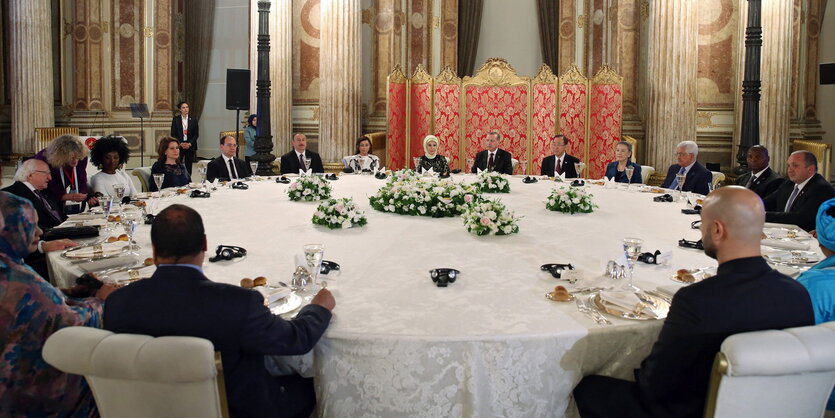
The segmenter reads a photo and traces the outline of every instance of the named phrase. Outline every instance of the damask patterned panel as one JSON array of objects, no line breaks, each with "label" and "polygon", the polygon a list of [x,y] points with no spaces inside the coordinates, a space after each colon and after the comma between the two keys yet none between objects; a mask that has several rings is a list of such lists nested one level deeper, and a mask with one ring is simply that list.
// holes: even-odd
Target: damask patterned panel
[{"label": "damask patterned panel", "polygon": [[601,178],[605,172],[606,165],[614,159],[614,146],[620,140],[622,120],[622,90],[619,84],[594,84],[591,91],[590,112],[590,129],[588,171],[589,178]]},{"label": "damask patterned panel", "polygon": [[[420,84],[411,84],[410,89],[409,105],[410,119],[410,157],[416,157],[424,154],[423,143],[423,139],[428,135],[432,133],[431,83],[422,83]],[[407,160],[407,166],[411,166],[411,160]]]},{"label": "damask patterned panel", "polygon": [[458,169],[467,170],[463,166],[460,160],[460,84],[436,84],[434,88],[434,123],[435,127],[434,131],[440,142],[438,153],[448,158],[451,170]]},{"label": "damask patterned panel", "polygon": [[405,164],[406,136],[406,84],[389,82],[388,87],[387,120],[388,131],[387,132],[387,144],[388,160],[386,166],[393,170],[398,170],[404,168]]},{"label": "damask patterned panel", "polygon": [[113,110],[120,110],[129,109],[130,103],[144,101],[144,85],[142,72],[144,57],[144,32],[143,0],[114,0],[113,7],[114,30],[112,34],[113,40]]},{"label": "damask patterned panel", "polygon": [[588,89],[587,84],[571,84],[565,83],[560,85],[560,89],[559,98],[560,102],[559,111],[559,132],[567,137],[570,142],[567,152],[583,161],[587,160],[585,151],[587,139],[586,136],[586,122]]},{"label": "damask patterned panel", "polygon": [[465,86],[465,124],[464,137],[466,158],[473,158],[478,151],[482,149],[483,140],[490,131],[496,130],[502,134],[501,148],[511,152],[514,158],[518,159],[526,157],[528,146],[528,119],[529,115],[528,102],[528,85],[521,85],[504,87],[476,86]]},{"label": "damask patterned panel", "polygon": [[153,67],[154,79],[153,97],[149,99],[153,104],[153,110],[172,110],[175,104],[172,95],[174,88],[174,81],[175,67],[172,50],[172,34],[173,24],[171,11],[172,7],[171,0],[156,0],[154,7],[154,53],[155,58]]},{"label": "damask patterned panel", "polygon": [[533,97],[532,146],[531,159],[529,163],[531,168],[529,173],[536,174],[540,172],[541,164],[544,157],[550,154],[550,145],[551,139],[556,132],[557,124],[557,87],[553,84],[533,84]]}]

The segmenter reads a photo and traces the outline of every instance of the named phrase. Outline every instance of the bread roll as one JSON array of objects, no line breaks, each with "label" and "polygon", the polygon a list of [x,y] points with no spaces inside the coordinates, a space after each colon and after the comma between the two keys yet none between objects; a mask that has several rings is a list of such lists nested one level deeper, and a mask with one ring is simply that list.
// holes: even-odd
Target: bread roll
[{"label": "bread roll", "polygon": [[552,294],[552,298],[557,301],[567,301],[571,300],[571,295],[565,287],[561,286],[556,286]]},{"label": "bread roll", "polygon": [[245,288],[253,288],[254,286],[254,282],[252,279],[248,278],[245,278],[241,280],[240,285]]},{"label": "bread roll", "polygon": [[260,276],[254,279],[254,286],[266,286],[267,282],[267,281],[266,277],[262,276]]}]

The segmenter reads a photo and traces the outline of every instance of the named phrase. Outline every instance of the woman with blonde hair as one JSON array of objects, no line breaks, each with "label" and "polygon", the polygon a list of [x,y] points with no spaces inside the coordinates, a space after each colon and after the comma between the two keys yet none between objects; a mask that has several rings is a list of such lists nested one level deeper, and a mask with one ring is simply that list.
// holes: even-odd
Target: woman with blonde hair
[{"label": "woman with blonde hair", "polygon": [[47,147],[36,154],[34,158],[44,161],[49,165],[52,178],[47,185],[47,191],[55,200],[59,201],[61,206],[65,213],[75,213],[80,211],[80,203],[85,201],[91,205],[97,204],[97,198],[87,196],[89,192],[87,174],[88,159],[87,157],[89,150],[78,137],[67,134],[58,137],[51,141]]},{"label": "woman with blonde hair", "polygon": [[445,157],[437,154],[439,146],[439,139],[433,135],[427,135],[423,142],[425,153],[421,158],[417,169],[422,172],[431,169],[437,173],[445,173],[449,172],[449,168],[448,163]]}]

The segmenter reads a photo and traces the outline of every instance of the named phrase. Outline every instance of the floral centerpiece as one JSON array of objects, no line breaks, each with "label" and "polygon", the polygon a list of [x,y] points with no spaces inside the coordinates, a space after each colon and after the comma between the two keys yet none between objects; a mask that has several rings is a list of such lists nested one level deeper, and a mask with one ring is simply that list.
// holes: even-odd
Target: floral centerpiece
[{"label": "floral centerpiece", "polygon": [[470,203],[476,200],[478,196],[477,190],[472,186],[433,178],[419,177],[410,170],[403,170],[395,173],[391,176],[386,185],[379,189],[376,195],[369,198],[370,203],[373,208],[379,211],[416,216],[449,217],[460,215]]},{"label": "floral centerpiece", "polygon": [[510,185],[508,179],[500,173],[492,171],[484,171],[479,174],[476,182],[474,183],[478,190],[483,193],[510,193]]},{"label": "floral centerpiece", "polygon": [[466,210],[462,216],[464,220],[464,225],[468,232],[479,236],[492,234],[497,235],[507,235],[518,232],[519,228],[517,223],[519,218],[514,216],[513,212],[508,210],[499,200],[495,200],[483,199],[468,206]]},{"label": "floral centerpiece", "polygon": [[578,213],[591,213],[597,206],[592,201],[593,195],[580,188],[570,187],[565,188],[555,188],[545,203],[548,210],[562,212],[571,214]]},{"label": "floral centerpiece", "polygon": [[320,176],[304,176],[299,178],[290,185],[287,191],[289,198],[294,201],[316,201],[331,198],[332,187],[329,182]]},{"label": "floral centerpiece", "polygon": [[317,208],[313,215],[312,220],[314,224],[326,226],[331,229],[350,228],[355,226],[360,227],[367,224],[367,220],[364,211],[358,209],[353,199],[349,198],[333,199],[331,198],[321,203]]}]

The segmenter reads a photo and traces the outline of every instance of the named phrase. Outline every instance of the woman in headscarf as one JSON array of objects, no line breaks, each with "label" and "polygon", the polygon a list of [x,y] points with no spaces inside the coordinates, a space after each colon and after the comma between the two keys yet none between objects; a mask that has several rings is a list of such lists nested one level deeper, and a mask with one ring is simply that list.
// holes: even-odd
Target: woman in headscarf
[{"label": "woman in headscarf", "polygon": [[425,153],[424,155],[420,157],[420,161],[418,167],[418,171],[425,171],[431,169],[437,173],[447,173],[449,169],[448,163],[445,157],[437,154],[439,146],[439,139],[433,135],[427,135],[423,142]]},{"label": "woman in headscarf", "polygon": [[88,205],[94,205],[98,203],[95,197],[88,197],[88,182],[87,175],[88,157],[87,159],[88,149],[75,135],[63,135],[52,140],[46,148],[38,152],[34,157],[47,162],[50,168],[52,178],[48,184],[47,191],[55,200],[59,201],[65,213],[75,213],[81,210],[80,203],[86,200]]},{"label": "woman in headscarf", "polygon": [[[826,258],[798,276],[797,281],[805,286],[811,298],[816,324],[827,322],[835,320],[835,199],[831,199],[821,204],[817,212],[815,233],[821,250]],[[835,391],[833,391],[827,404],[827,409],[835,412]]]},{"label": "woman in headscarf", "polygon": [[122,138],[114,136],[107,136],[99,139],[94,145],[90,155],[90,161],[95,165],[99,167],[102,171],[96,174],[90,179],[90,183],[92,191],[109,196],[116,196],[113,186],[120,184],[125,186],[125,191],[124,195],[129,197],[135,195],[137,191],[132,180],[122,168],[127,162],[129,158],[129,150],[127,144]]},{"label": "woman in headscarf", "polygon": [[41,231],[37,226],[37,214],[28,200],[0,191],[0,292],[0,340],[2,347],[0,358],[0,416],[98,416],[94,401],[83,376],[66,374],[47,364],[42,357],[42,348],[47,338],[58,329],[71,326],[101,326],[102,312],[102,300],[114,289],[106,284],[98,291],[97,298],[68,299],[25,264],[24,257],[37,249]]},{"label": "woman in headscarf", "polygon": [[255,147],[255,141],[257,134],[257,126],[258,118],[257,114],[251,114],[247,120],[247,125],[244,130],[245,148],[245,161],[248,163],[252,161],[252,158],[255,154],[254,145]]}]

